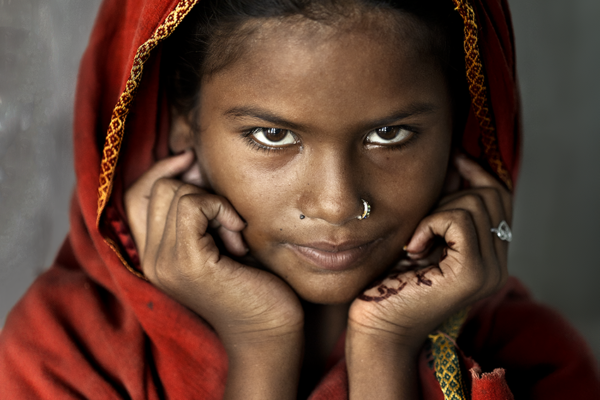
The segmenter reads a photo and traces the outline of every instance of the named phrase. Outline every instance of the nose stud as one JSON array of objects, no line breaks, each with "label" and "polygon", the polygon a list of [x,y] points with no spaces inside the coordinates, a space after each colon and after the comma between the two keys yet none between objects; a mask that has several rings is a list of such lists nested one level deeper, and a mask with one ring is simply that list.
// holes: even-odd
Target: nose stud
[{"label": "nose stud", "polygon": [[[356,217],[359,220],[363,220],[369,217],[371,212],[371,206],[366,200],[362,199],[360,199],[363,205],[363,210],[362,214]],[[300,214],[300,218],[301,220],[305,219],[305,215],[304,214]]]},{"label": "nose stud", "polygon": [[366,200],[362,199],[361,200],[363,204],[363,213],[356,218],[359,220],[363,220],[369,217],[371,212],[371,206]]}]

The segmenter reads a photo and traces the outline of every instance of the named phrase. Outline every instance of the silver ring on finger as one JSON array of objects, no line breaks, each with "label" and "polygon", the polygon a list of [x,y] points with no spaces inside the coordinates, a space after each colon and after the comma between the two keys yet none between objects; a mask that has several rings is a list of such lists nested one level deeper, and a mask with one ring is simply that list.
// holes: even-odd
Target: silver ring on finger
[{"label": "silver ring on finger", "polygon": [[508,224],[505,220],[502,220],[498,226],[497,228],[492,228],[491,231],[493,233],[501,240],[503,241],[510,242],[512,241],[512,232]]}]

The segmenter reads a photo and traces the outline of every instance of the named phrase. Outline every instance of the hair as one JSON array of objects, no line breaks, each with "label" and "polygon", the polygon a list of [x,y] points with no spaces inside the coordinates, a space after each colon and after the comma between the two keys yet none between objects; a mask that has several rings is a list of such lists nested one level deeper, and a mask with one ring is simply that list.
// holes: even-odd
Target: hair
[{"label": "hair", "polygon": [[369,15],[375,21],[382,21],[389,35],[397,35],[389,40],[400,40],[408,34],[417,39],[418,51],[433,56],[445,74],[453,101],[454,113],[461,125],[466,115],[468,94],[465,76],[462,21],[450,0],[205,0],[198,3],[165,44],[162,61],[162,72],[170,103],[180,115],[189,115],[196,109],[202,79],[225,69],[244,55],[248,41],[267,20],[316,27],[325,25],[335,27],[351,27]]}]

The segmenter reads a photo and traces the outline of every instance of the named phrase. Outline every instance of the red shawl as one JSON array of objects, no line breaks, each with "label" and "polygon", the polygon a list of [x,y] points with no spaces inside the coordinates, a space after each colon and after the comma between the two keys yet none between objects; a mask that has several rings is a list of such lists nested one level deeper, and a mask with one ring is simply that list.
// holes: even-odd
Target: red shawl
[{"label": "red shawl", "polygon": [[[185,399],[190,398],[221,399],[227,375],[227,356],[215,333],[197,316],[136,275],[137,255],[125,221],[122,201],[124,190],[157,160],[168,155],[167,140],[169,123],[164,94],[159,86],[160,44],[176,27],[198,0],[106,0],[101,8],[81,66],[76,101],[74,138],[77,185],[71,208],[71,230],[52,267],[39,277],[8,317],[0,338],[0,399],[73,399],[78,398]],[[520,395],[529,398],[600,398],[600,387],[592,358],[581,339],[557,314],[532,302],[521,285],[512,280],[502,292],[473,308],[457,344],[462,348],[465,384],[473,399],[505,399]],[[513,37],[506,0],[472,0],[475,14],[465,0],[453,0],[465,22],[467,72],[473,103],[462,146],[511,187],[517,171],[519,140],[519,110],[515,71]],[[341,350],[336,363],[312,395],[316,399],[347,398],[347,376]],[[420,368],[424,399],[444,399],[424,351]]]}]

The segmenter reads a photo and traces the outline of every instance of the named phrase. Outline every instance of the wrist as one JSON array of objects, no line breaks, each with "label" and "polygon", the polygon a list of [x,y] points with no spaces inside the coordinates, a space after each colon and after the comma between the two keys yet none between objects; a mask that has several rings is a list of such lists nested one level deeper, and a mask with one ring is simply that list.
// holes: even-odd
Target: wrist
[{"label": "wrist", "polygon": [[391,326],[369,326],[349,320],[347,330],[348,331],[347,338],[351,338],[358,343],[369,343],[374,346],[393,348],[395,352],[402,352],[406,354],[418,354],[427,337],[427,334],[406,328],[399,324]]},{"label": "wrist", "polygon": [[230,359],[245,359],[255,357],[269,357],[274,358],[281,357],[287,353],[293,353],[299,349],[302,350],[304,343],[304,335],[302,331],[294,332],[271,334],[257,334],[255,333],[243,335],[230,335],[226,337],[220,337]]},{"label": "wrist", "polygon": [[297,394],[297,388],[303,356],[303,334],[290,334],[267,340],[259,340],[253,339],[225,344],[229,362],[229,368],[225,395],[225,399],[295,399]]},{"label": "wrist", "polygon": [[[348,372],[350,392],[350,399],[374,398],[383,399],[407,399],[418,398],[418,359],[422,344],[416,345],[414,341],[406,342],[396,335],[378,334],[348,327],[346,339],[346,357]],[[377,381],[377,385],[372,384]]]},{"label": "wrist", "polygon": [[361,353],[379,354],[386,359],[397,360],[396,364],[404,363],[411,366],[413,360],[417,359],[426,338],[409,336],[397,333],[359,326],[353,326],[349,324],[346,335],[346,354],[350,351],[356,354]]}]

